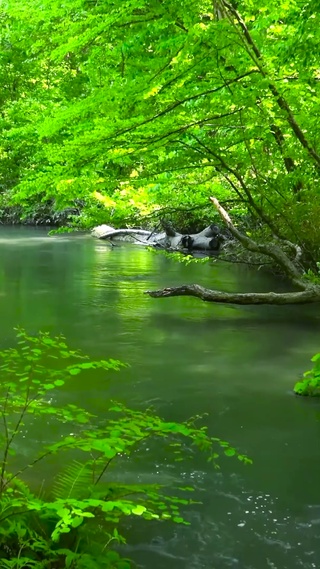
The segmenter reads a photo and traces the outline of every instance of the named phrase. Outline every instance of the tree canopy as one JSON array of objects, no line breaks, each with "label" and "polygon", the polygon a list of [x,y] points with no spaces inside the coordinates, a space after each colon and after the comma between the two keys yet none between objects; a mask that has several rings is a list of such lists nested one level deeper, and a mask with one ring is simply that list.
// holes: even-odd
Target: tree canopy
[{"label": "tree canopy", "polygon": [[1,8],[0,55],[0,100],[1,110],[0,157],[2,199],[20,205],[26,214],[38,203],[52,203],[56,210],[81,206],[80,225],[89,227],[101,221],[118,226],[127,220],[133,222],[162,208],[192,210],[193,218],[210,216],[206,204],[210,194],[227,203],[229,210],[239,215],[248,213],[257,220],[256,233],[294,242],[301,246],[313,270],[319,257],[320,240],[318,186],[320,163],[319,136],[319,12],[315,1],[231,0],[131,0],[120,2],[109,0],[67,0],[63,3],[33,0],[10,0]]}]

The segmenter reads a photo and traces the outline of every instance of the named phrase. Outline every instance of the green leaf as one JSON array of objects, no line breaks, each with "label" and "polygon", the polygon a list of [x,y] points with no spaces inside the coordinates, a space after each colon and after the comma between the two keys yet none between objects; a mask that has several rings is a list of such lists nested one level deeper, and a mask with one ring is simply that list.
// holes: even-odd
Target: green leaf
[{"label": "green leaf", "polygon": [[184,524],[185,522],[185,520],[181,517],[174,517],[172,518],[175,523],[182,524],[180,523]]},{"label": "green leaf", "polygon": [[72,519],[71,526],[74,528],[76,528],[83,524],[84,518],[85,517],[80,517],[80,516]]},{"label": "green leaf", "polygon": [[236,453],[236,452],[234,448],[227,448],[224,452],[225,455],[230,457],[235,455]]},{"label": "green leaf", "polygon": [[70,374],[71,375],[73,376],[77,375],[81,373],[81,369],[77,368],[69,368],[68,370]]},{"label": "green leaf", "polygon": [[141,515],[146,511],[146,507],[145,507],[141,505],[138,505],[132,509],[132,513],[136,515]]}]

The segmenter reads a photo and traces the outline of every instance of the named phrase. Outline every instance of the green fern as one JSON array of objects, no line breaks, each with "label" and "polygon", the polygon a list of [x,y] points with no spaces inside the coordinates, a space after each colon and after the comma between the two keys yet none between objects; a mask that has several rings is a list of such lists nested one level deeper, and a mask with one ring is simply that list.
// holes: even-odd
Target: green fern
[{"label": "green fern", "polygon": [[79,499],[87,497],[90,492],[90,487],[92,484],[92,468],[88,462],[82,463],[74,459],[67,467],[56,476],[53,487],[53,494],[56,499],[71,499],[69,498]]}]

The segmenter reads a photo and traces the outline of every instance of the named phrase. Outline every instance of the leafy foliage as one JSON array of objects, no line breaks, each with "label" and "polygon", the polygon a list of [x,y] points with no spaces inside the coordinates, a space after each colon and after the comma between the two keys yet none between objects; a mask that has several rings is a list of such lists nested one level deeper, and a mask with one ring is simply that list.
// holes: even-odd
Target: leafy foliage
[{"label": "leafy foliage", "polygon": [[[171,520],[177,523],[187,523],[180,514],[180,507],[193,503],[185,494],[190,488],[175,489],[176,497],[159,484],[146,485],[114,482],[111,474],[116,465],[143,451],[146,441],[157,440],[168,448],[174,460],[181,461],[192,457],[195,448],[206,454],[216,468],[219,455],[236,456],[244,463],[251,462],[247,457],[239,454],[229,443],[208,435],[206,427],[197,427],[198,416],[184,423],[166,422],[150,410],[144,412],[131,410],[119,403],[110,405],[107,419],[102,422],[87,411],[73,404],[54,405],[55,392],[80,374],[100,370],[104,371],[119,370],[123,364],[115,359],[92,361],[87,356],[68,347],[63,336],[52,337],[47,333],[31,336],[21,329],[17,329],[18,346],[0,352],[1,365],[0,408],[2,427],[0,434],[3,452],[0,468],[0,568],[37,567],[110,568],[127,569],[130,563],[111,548],[113,544],[125,543],[125,539],[119,532],[119,522],[125,516],[135,516],[148,520]],[[40,426],[44,420],[70,426],[73,434],[64,434],[22,465],[17,449],[17,441],[26,435],[30,421]],[[50,457],[63,454],[66,466],[39,496],[23,479],[25,473]]]},{"label": "leafy foliage", "polygon": [[289,239],[303,248],[305,268],[313,270],[319,256],[319,153],[319,73],[317,59],[319,40],[319,14],[314,0],[301,2],[228,2],[224,0],[153,1],[135,0],[118,5],[113,2],[64,1],[12,0],[0,10],[5,25],[0,32],[0,102],[2,109],[2,128],[0,138],[0,167],[6,199],[20,207],[27,216],[42,203],[50,203],[53,211],[71,208],[69,221],[84,228],[103,222],[118,225],[156,219],[160,208],[170,212],[181,227],[203,225],[212,214],[206,199],[212,193],[237,213],[248,213],[264,227],[263,238]]},{"label": "leafy foliage", "polygon": [[294,387],[294,392],[299,395],[306,396],[313,396],[320,397],[320,354],[318,353],[311,358],[311,360],[314,364],[313,369],[306,371],[303,375],[303,379],[297,382]]}]

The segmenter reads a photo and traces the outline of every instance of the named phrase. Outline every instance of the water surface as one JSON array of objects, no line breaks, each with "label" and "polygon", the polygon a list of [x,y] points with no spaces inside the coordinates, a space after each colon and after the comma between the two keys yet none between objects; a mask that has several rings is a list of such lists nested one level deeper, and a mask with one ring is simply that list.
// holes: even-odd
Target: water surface
[{"label": "water surface", "polygon": [[[204,502],[184,512],[191,527],[133,521],[129,529],[128,554],[144,569],[224,569],[228,568],[251,569],[309,569],[320,566],[320,410],[317,402],[294,397],[292,391],[293,382],[308,367],[310,357],[320,349],[319,307],[237,307],[212,305],[193,298],[152,299],[143,293],[147,289],[196,282],[208,287],[232,291],[282,291],[287,284],[263,273],[225,264],[183,266],[135,246],[125,245],[113,248],[86,235],[48,237],[43,229],[0,227],[0,281],[1,347],[12,345],[14,341],[13,327],[18,324],[35,334],[39,329],[66,334],[70,346],[82,349],[95,358],[118,358],[129,363],[130,367],[105,379],[100,376],[89,382],[79,378],[63,396],[103,416],[110,397],[122,400],[131,407],[143,408],[152,404],[158,413],[170,420],[182,420],[198,413],[210,413],[206,420],[212,434],[227,439],[254,459],[254,465],[245,468],[238,460],[226,459],[218,473],[199,456],[190,465],[171,464],[164,453],[152,447],[137,461],[129,461],[122,479],[193,484],[196,489],[196,498]],[[43,432],[32,435],[22,450],[27,454],[51,436],[50,426],[44,425]]]}]

